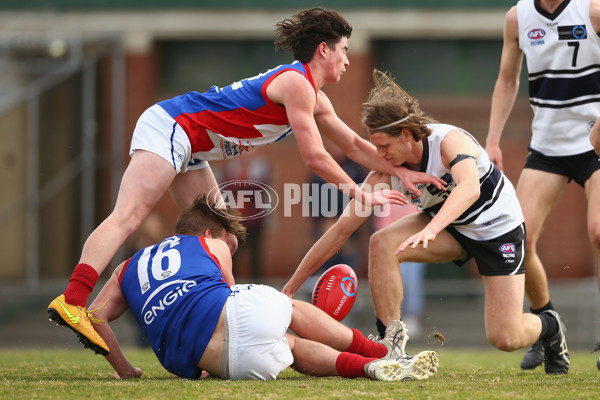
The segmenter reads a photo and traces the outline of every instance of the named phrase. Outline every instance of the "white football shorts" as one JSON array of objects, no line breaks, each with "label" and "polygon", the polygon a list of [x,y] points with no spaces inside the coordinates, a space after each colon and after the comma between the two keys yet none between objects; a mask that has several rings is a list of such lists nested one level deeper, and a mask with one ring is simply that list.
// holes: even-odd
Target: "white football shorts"
[{"label": "white football shorts", "polygon": [[191,158],[192,152],[191,144],[187,135],[178,123],[161,107],[157,103],[143,112],[138,120],[134,130],[129,153],[131,157],[136,150],[143,150],[151,152],[158,155],[172,165],[175,169],[177,173],[183,173],[189,170],[199,169],[207,167],[209,162],[205,161],[199,162]]},{"label": "white football shorts", "polygon": [[226,303],[226,331],[228,331],[228,347],[226,338],[225,348],[228,352],[228,371],[222,371],[223,377],[235,380],[243,379],[266,380],[273,380],[283,371],[293,363],[293,357],[285,335],[291,321],[292,311],[292,305],[289,297],[271,287],[263,285],[246,285],[233,285],[232,292]]}]

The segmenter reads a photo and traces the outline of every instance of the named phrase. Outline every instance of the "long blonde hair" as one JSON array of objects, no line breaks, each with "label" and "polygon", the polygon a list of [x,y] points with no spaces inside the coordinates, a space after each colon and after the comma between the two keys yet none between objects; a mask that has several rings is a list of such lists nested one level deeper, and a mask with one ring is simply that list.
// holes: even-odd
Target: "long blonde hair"
[{"label": "long blonde hair", "polygon": [[369,133],[380,132],[393,136],[397,136],[401,134],[403,127],[411,131],[415,141],[420,141],[429,136],[432,130],[425,125],[437,122],[431,117],[425,114],[419,107],[418,101],[411,96],[394,82],[393,78],[385,73],[375,69],[373,75],[374,86],[371,90],[367,100],[363,105],[362,118],[362,123]]}]

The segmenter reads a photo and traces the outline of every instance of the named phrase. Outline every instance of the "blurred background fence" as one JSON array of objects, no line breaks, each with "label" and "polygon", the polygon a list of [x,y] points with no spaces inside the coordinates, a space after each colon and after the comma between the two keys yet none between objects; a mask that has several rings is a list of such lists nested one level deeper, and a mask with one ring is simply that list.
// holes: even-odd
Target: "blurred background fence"
[{"label": "blurred background fence", "polygon": [[[63,0],[0,1],[0,255],[0,345],[55,345],[45,319],[45,306],[56,293],[63,290],[88,235],[112,209],[122,173],[129,159],[127,153],[132,132],[139,115],[154,102],[191,90],[204,91],[213,85],[222,86],[291,60],[290,55],[273,51],[274,25],[297,10],[318,5],[339,10],[353,26],[349,54],[350,65],[341,82],[325,88],[341,118],[361,135],[360,109],[370,87],[373,67],[392,73],[398,83],[419,99],[423,109],[440,121],[461,126],[483,143],[487,132],[491,96],[501,55],[503,17],[515,1],[437,0],[405,1],[247,1]],[[573,183],[550,215],[538,246],[551,283],[554,304],[571,320],[571,340],[583,347],[590,347],[600,334],[595,262],[585,229],[586,212],[584,191]],[[280,289],[324,225],[318,219],[303,217],[299,206],[287,217],[280,207],[251,229],[258,239],[241,248],[235,260],[237,280],[271,282]],[[425,303],[422,320],[424,332],[440,319],[439,331],[457,329],[457,344],[484,343],[481,283],[473,266],[433,265],[425,273]],[[254,171],[279,193],[285,183],[315,182],[315,177],[303,164],[293,136],[263,149],[254,156],[245,155],[254,166],[241,169]],[[530,135],[531,112],[527,98],[527,86],[524,82],[502,140],[507,175],[515,184],[524,162]],[[142,246],[171,233],[178,211],[169,197],[165,195],[137,234],[128,241],[114,260],[115,264]],[[366,251],[372,227],[366,225],[356,234],[346,254],[362,280],[361,298],[349,321],[373,332],[372,314],[366,278]],[[224,162],[211,164],[219,179],[236,176]],[[259,263],[252,262],[251,254],[258,254]]]}]

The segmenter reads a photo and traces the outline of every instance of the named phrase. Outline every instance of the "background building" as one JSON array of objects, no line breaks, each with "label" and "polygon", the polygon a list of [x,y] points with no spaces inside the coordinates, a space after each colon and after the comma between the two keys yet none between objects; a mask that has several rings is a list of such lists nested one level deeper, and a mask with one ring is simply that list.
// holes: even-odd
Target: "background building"
[{"label": "background building", "polygon": [[[297,10],[318,5],[339,10],[354,27],[349,50],[350,67],[339,84],[325,88],[341,118],[361,135],[360,109],[370,87],[373,67],[393,73],[398,83],[419,99],[423,109],[439,120],[464,127],[483,143],[487,132],[491,96],[501,55],[503,17],[514,0],[406,0],[258,1],[129,0],[0,0],[0,239],[0,293],[25,293],[24,297],[39,296],[41,301],[24,302],[32,309],[45,308],[47,294],[63,288],[79,256],[85,238],[112,208],[122,173],[129,159],[127,153],[132,132],[139,115],[154,102],[191,90],[204,91],[213,85],[222,86],[291,60],[291,55],[273,51],[274,25]],[[569,277],[571,284],[595,294],[595,263],[586,233],[583,189],[571,184],[551,214],[540,242],[540,253],[552,282]],[[285,218],[281,207],[264,220],[261,273],[267,281],[287,279],[313,241],[313,220],[301,216],[300,210]],[[524,162],[530,134],[531,113],[524,83],[502,140],[507,175],[515,184]],[[279,192],[285,183],[302,183],[311,181],[311,171],[302,163],[293,135],[262,153],[271,166],[270,184]],[[458,269],[452,266],[435,266],[427,270],[431,285],[448,288],[443,279],[469,279],[477,274],[474,268]],[[158,236],[171,231],[178,211],[167,194],[154,210],[159,225],[152,233]],[[140,234],[123,247],[118,262],[140,244]],[[241,282],[250,276],[249,265],[241,259],[238,272]],[[365,253],[355,267],[362,278],[366,274]],[[366,249],[369,231],[358,234],[359,247]],[[481,294],[467,284],[454,291]],[[12,318],[0,299],[0,318]],[[223,167],[216,161],[212,166],[218,174]]]}]

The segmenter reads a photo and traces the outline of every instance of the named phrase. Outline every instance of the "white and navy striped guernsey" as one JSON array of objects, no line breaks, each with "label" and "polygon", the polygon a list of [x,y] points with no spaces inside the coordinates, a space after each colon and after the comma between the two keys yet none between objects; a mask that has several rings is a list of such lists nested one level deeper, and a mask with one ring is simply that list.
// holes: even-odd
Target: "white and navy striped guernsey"
[{"label": "white and navy striped guernsey", "polygon": [[547,156],[566,156],[584,153],[593,149],[589,141],[589,133],[594,122],[600,115],[600,38],[593,29],[589,15],[590,0],[565,0],[553,13],[549,13],[539,7],[537,0],[520,0],[517,5],[519,45],[526,57],[529,81],[529,91],[530,103],[534,112],[531,147]]},{"label": "white and navy striped guernsey", "polygon": [[[481,151],[480,156],[475,160],[479,171],[480,197],[457,219],[451,225],[464,235],[478,241],[489,240],[500,236],[514,229],[524,222],[524,217],[513,186],[507,177],[492,163],[484,149],[478,144]],[[453,180],[449,169],[442,164],[441,144],[442,140],[450,131],[458,129],[470,137],[477,143],[475,139],[465,131],[452,125],[442,124],[431,124],[432,134],[423,143],[423,153],[420,170],[430,175],[441,178],[448,183],[446,191],[438,190],[434,185],[426,184],[418,185],[422,195],[417,196],[405,189],[398,177],[392,176],[391,180],[392,188],[401,191],[414,204],[421,210],[427,212],[432,216],[437,213],[456,185]]]}]

